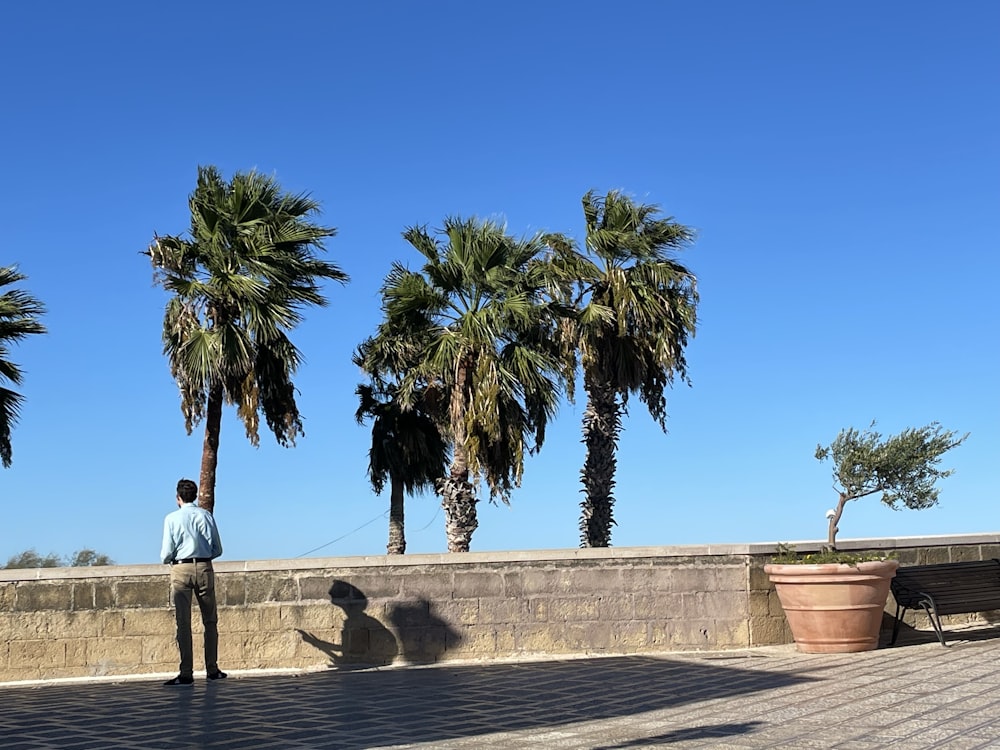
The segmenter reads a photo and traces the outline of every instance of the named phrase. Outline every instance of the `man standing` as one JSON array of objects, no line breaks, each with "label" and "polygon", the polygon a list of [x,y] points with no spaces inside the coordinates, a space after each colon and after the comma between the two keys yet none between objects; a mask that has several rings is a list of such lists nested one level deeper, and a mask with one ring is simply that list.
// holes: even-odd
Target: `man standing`
[{"label": "man standing", "polygon": [[165,517],[161,556],[163,563],[170,565],[172,597],[176,618],[176,637],[180,654],[180,673],[164,685],[188,685],[193,683],[193,654],[191,624],[192,592],[197,599],[204,627],[204,647],[207,678],[214,681],[228,676],[218,668],[218,637],[214,571],[211,561],[222,554],[221,540],[213,515],[195,505],[197,485],[189,479],[180,479],[176,489],[178,509]]}]

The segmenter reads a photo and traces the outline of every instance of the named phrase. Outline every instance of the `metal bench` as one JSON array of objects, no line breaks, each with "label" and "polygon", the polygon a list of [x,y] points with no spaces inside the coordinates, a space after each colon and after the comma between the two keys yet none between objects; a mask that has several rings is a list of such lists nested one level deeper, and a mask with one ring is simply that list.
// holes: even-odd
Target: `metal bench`
[{"label": "metal bench", "polygon": [[927,614],[941,644],[947,646],[940,620],[943,615],[964,614],[1000,609],[1000,559],[900,567],[891,582],[891,590],[897,603],[896,616],[890,646],[896,641],[902,616],[907,609],[923,609]]}]

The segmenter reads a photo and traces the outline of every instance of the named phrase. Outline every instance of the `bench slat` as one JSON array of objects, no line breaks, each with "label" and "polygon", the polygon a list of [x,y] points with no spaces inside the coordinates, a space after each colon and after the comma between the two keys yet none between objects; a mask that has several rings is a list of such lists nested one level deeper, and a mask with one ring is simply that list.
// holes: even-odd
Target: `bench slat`
[{"label": "bench slat", "polygon": [[892,642],[897,638],[899,621],[906,609],[925,608],[941,643],[946,645],[938,616],[978,612],[1000,609],[1000,559],[901,567],[891,582],[891,589],[897,603],[897,621],[894,627]]}]

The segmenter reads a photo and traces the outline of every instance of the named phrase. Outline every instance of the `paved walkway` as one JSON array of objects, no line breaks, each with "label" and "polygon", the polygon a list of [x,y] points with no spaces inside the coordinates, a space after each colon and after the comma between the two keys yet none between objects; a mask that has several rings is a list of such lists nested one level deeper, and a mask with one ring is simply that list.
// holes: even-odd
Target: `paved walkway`
[{"label": "paved walkway", "polygon": [[162,687],[164,677],[41,685],[0,685],[0,746],[5,750],[194,750],[200,748],[303,750],[395,748],[494,749],[580,748],[610,750],[633,748],[787,748],[806,749],[943,748],[1000,748],[1000,633],[988,629],[961,632],[949,649],[928,640],[854,655],[804,655],[789,646],[737,652],[573,659],[556,661],[319,672],[271,676],[231,673],[230,679],[211,684],[199,678],[193,687]]}]

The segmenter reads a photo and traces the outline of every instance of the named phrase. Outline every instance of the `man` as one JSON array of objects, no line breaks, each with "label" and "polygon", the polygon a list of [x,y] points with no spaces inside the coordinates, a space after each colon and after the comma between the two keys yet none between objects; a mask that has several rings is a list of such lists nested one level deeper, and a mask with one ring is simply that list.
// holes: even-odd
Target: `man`
[{"label": "man", "polygon": [[193,683],[193,653],[191,628],[192,592],[197,599],[204,627],[204,647],[207,678],[211,680],[223,679],[228,676],[218,668],[218,637],[214,571],[211,561],[222,554],[221,540],[213,515],[195,505],[197,485],[189,479],[182,479],[177,483],[176,494],[177,510],[165,517],[161,555],[162,563],[170,565],[172,597],[176,618],[176,636],[180,654],[180,673],[164,685],[189,685]]}]

